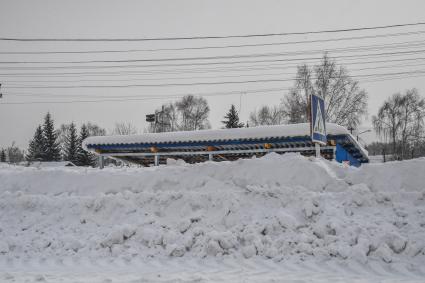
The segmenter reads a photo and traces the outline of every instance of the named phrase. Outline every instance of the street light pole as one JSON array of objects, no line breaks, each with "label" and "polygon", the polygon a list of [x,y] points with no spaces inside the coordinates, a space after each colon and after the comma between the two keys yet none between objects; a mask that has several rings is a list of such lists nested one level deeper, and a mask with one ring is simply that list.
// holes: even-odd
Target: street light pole
[{"label": "street light pole", "polygon": [[359,141],[359,136],[364,133],[369,132],[371,132],[371,129],[370,129],[363,131],[357,134],[357,141]]}]

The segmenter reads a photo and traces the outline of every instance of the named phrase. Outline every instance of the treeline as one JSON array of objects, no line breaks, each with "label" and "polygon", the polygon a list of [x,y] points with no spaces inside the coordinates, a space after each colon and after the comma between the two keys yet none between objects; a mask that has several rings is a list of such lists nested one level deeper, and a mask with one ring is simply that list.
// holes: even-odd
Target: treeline
[{"label": "treeline", "polygon": [[[309,98],[312,93],[324,98],[326,106],[326,116],[327,122],[336,123],[351,128],[357,128],[367,113],[367,92],[359,86],[359,82],[353,79],[345,67],[339,66],[325,54],[319,64],[314,66],[302,65],[298,67],[293,87],[281,100],[279,105],[269,106],[265,105],[250,113],[248,122],[246,126],[272,125],[309,122]],[[185,130],[196,130],[209,128],[210,124],[208,120],[209,110],[208,103],[204,98],[188,95],[177,101],[164,104],[155,111],[156,121],[149,126],[148,132],[163,132]],[[226,115],[235,115],[236,111],[233,106]]]},{"label": "treeline", "polygon": [[155,119],[148,127],[148,132],[161,132],[182,131],[186,131],[207,129],[211,128],[208,118],[210,110],[207,100],[201,97],[196,97],[192,95],[187,95],[177,101],[164,104],[159,108],[155,110]]},{"label": "treeline", "polygon": [[14,141],[11,146],[4,148],[0,149],[0,162],[4,162],[17,163],[25,159],[25,152],[18,147],[16,145]]},{"label": "treeline", "polygon": [[324,98],[326,107],[326,121],[339,124],[347,127],[356,129],[367,113],[367,103],[368,97],[366,91],[359,86],[359,82],[353,79],[349,74],[348,70],[343,66],[338,66],[336,61],[332,60],[325,54],[320,63],[314,66],[310,66],[305,64],[297,67],[297,71],[293,86],[288,93],[284,95],[279,105],[269,106],[263,106],[258,110],[251,113],[249,117],[249,124],[253,126],[263,125],[287,124],[309,122],[308,114],[310,105],[309,98],[311,94],[316,94]]},{"label": "treeline", "polygon": [[60,130],[55,129],[53,120],[50,113],[47,113],[44,118],[44,124],[37,127],[32,140],[30,141],[26,158],[27,161],[69,161],[78,166],[94,166],[96,162],[94,155],[84,150],[82,146],[82,141],[91,135],[106,134],[99,127],[90,123],[84,124],[81,126],[79,134],[74,123],[70,123],[69,125],[61,125]]},{"label": "treeline", "polygon": [[[282,98],[280,104],[269,106],[265,105],[250,113],[249,118],[246,124],[239,121],[238,113],[235,107],[231,105],[222,122],[224,128],[232,128],[265,125],[300,123],[309,121],[309,98],[312,93],[324,97],[326,108],[326,121],[342,125],[355,132],[362,121],[367,116],[368,96],[365,90],[360,87],[359,82],[352,77],[344,66],[339,65],[325,54],[319,64],[311,66],[305,64],[298,66],[293,86]],[[369,150],[373,153],[390,155],[394,159],[401,159],[412,158],[425,155],[425,136],[424,132],[425,102],[416,89],[412,89],[402,93],[395,94],[383,103],[378,112],[372,119],[374,129],[380,138],[380,142],[369,145]],[[95,125],[88,123],[82,125],[78,134],[75,124],[61,125],[59,129],[55,130],[50,114],[46,114],[44,124],[37,128],[28,148],[27,160],[55,161],[60,160],[67,160],[79,165],[94,165],[94,157],[82,149],[81,143],[84,138],[94,135],[105,135],[107,131]],[[163,104],[155,110],[145,131],[154,132],[186,131],[207,129],[211,127],[209,120],[210,106],[205,98],[187,95],[175,101]],[[138,133],[137,128],[130,123],[116,123],[110,134],[125,135]],[[9,148],[0,151],[0,160],[5,160],[4,156],[10,156],[15,161],[23,157],[23,152],[13,145]]]},{"label": "treeline", "polygon": [[369,146],[370,149],[376,150],[383,155],[391,155],[392,159],[399,160],[414,158],[421,156],[425,156],[425,99],[419,95],[418,90],[413,88],[402,93],[397,93],[385,101],[378,111],[377,115],[372,117],[372,121],[375,131],[380,137],[383,142]]}]

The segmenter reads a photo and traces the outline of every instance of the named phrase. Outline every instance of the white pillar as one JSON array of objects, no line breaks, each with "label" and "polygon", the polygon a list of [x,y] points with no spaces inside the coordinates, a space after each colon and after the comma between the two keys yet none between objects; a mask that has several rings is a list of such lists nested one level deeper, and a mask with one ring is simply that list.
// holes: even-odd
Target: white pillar
[{"label": "white pillar", "polygon": [[154,156],[154,164],[155,166],[159,166],[159,156],[160,155],[156,154]]},{"label": "white pillar", "polygon": [[319,158],[320,156],[320,144],[319,143],[315,143],[316,158]]},{"label": "white pillar", "polygon": [[104,168],[104,157],[101,155],[99,155],[99,168],[102,169]]},{"label": "white pillar", "polygon": [[211,153],[208,154],[209,160],[209,161],[213,161],[213,154]]}]

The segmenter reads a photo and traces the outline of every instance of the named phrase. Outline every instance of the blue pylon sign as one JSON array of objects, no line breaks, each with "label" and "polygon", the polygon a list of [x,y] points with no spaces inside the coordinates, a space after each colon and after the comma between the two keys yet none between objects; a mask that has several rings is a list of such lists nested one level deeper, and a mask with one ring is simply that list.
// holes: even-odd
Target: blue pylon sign
[{"label": "blue pylon sign", "polygon": [[322,145],[327,145],[326,128],[326,116],[324,99],[319,96],[312,94],[311,97],[311,138],[314,143],[318,143]]}]

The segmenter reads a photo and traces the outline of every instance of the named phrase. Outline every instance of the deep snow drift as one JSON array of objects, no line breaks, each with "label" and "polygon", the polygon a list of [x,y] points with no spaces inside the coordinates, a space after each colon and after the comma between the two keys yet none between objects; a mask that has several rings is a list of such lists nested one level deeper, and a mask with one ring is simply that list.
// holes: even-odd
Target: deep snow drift
[{"label": "deep snow drift", "polygon": [[239,261],[261,259],[277,263],[334,262],[360,265],[367,268],[373,265],[397,268],[423,277],[425,256],[425,159],[365,165],[360,168],[345,168],[338,163],[303,157],[297,154],[270,154],[262,158],[218,163],[210,162],[192,165],[170,160],[169,165],[152,168],[107,168],[103,170],[79,168],[30,168],[0,165],[0,262],[39,259],[115,259],[124,261],[178,258],[182,260],[204,259],[208,258]]}]

